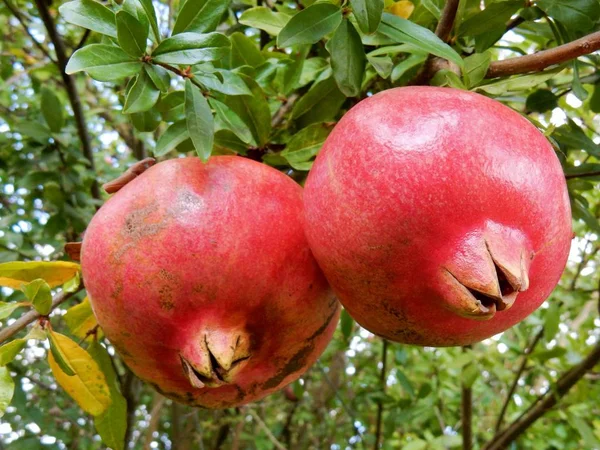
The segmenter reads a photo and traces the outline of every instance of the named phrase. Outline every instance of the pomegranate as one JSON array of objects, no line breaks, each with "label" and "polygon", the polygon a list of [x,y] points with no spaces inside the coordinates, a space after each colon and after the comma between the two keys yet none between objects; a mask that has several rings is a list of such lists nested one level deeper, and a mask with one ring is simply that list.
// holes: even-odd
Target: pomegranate
[{"label": "pomegranate", "polygon": [[311,249],[342,304],[365,329],[393,341],[426,346],[453,346],[474,343],[505,330],[527,317],[547,298],[558,281],[567,259],[572,235],[570,205],[563,172],[551,145],[531,123],[509,108],[496,101],[477,94],[448,88],[409,87],[386,90],[359,103],[342,118],[326,141],[308,177],[305,188],[306,231]]},{"label": "pomegranate", "polygon": [[204,165],[198,158],[175,159],[159,163],[135,178],[105,203],[91,221],[82,244],[81,256],[83,276],[93,309],[105,334],[134,373],[167,397],[186,404],[215,408],[230,407],[259,399],[296,379],[320,356],[333,334],[339,313],[339,306],[310,251],[303,231],[302,188],[290,179],[273,168],[241,157],[217,156]]}]

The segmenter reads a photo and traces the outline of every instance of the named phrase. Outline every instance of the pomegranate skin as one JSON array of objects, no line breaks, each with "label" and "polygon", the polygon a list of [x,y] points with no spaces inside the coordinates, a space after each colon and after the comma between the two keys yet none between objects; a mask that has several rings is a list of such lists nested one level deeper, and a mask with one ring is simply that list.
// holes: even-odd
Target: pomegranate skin
[{"label": "pomegranate skin", "polygon": [[105,334],[134,373],[167,397],[186,404],[214,408],[230,407],[257,400],[297,379],[323,352],[335,329],[339,313],[339,305],[312,255],[303,231],[302,188],[285,175],[263,164],[236,156],[216,156],[205,165],[197,158],[174,159],[157,164],[129,183],[103,205],[91,221],[82,244],[82,274],[94,312]]},{"label": "pomegranate skin", "polygon": [[551,145],[533,125],[510,108],[484,96],[450,88],[406,87],[387,90],[360,102],[343,117],[328,138],[316,160],[305,185],[306,234],[314,254],[341,303],[359,324],[375,334],[394,341],[425,346],[454,346],[474,343],[510,328],[536,310],[556,286],[566,263],[572,236],[570,206],[564,175]]}]

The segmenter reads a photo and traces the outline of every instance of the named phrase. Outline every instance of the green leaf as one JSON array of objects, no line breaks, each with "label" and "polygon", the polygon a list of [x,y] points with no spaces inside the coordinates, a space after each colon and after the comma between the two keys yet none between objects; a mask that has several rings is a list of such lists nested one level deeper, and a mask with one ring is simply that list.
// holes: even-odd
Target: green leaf
[{"label": "green leaf", "polygon": [[202,84],[207,90],[219,92],[228,95],[253,95],[241,77],[235,73],[227,70],[217,69],[215,73],[195,72],[194,73],[195,80]]},{"label": "green leaf", "polygon": [[366,34],[371,34],[376,31],[380,23],[384,6],[384,0],[350,0],[353,13],[362,32]]},{"label": "green leaf", "polygon": [[159,30],[157,18],[156,14],[152,0],[138,0],[142,7],[146,13],[147,18],[149,19],[151,28],[153,32],[154,39],[157,44],[161,42],[160,32]]},{"label": "green leaf", "polygon": [[572,61],[573,73],[573,80],[572,84],[573,92],[576,97],[583,102],[587,99],[588,93],[582,85],[579,74],[579,64],[577,60]]},{"label": "green leaf", "polygon": [[187,124],[185,120],[181,120],[174,123],[168,127],[158,140],[155,148],[154,155],[158,157],[166,154],[176,148],[180,144],[190,137],[187,127]]},{"label": "green leaf", "polygon": [[129,114],[147,111],[155,105],[158,100],[160,93],[146,72],[142,71],[137,77],[135,82],[127,94],[123,111],[124,114]]},{"label": "green leaf", "polygon": [[15,386],[7,368],[5,367],[0,367],[0,418],[5,414],[6,409],[10,404],[12,400],[14,394]]},{"label": "green leaf", "polygon": [[529,75],[525,75],[508,78],[475,87],[477,91],[483,91],[492,95],[504,95],[510,92],[516,92],[533,88],[549,80],[559,73],[563,69],[558,69]]},{"label": "green leaf", "polygon": [[342,334],[346,340],[349,340],[352,334],[354,327],[354,320],[347,311],[343,308],[341,315],[341,319],[340,321]]},{"label": "green leaf", "polygon": [[138,113],[134,113],[130,115],[131,120],[136,130],[143,132],[151,132],[157,129],[161,122],[161,118],[160,113],[154,108],[147,111],[142,112]]},{"label": "green leaf", "polygon": [[155,49],[152,55],[154,60],[161,63],[193,65],[201,62],[218,60],[228,56],[231,48],[231,44],[229,40],[225,35],[218,33],[201,34],[189,32],[185,32],[166,39]]},{"label": "green leaf", "polygon": [[27,339],[22,338],[20,339],[15,339],[5,344],[0,347],[0,366],[5,366],[14,360],[17,354],[21,352],[27,343]]},{"label": "green leaf", "polygon": [[215,99],[210,98],[209,103],[216,113],[216,121],[217,129],[227,129],[231,131],[245,143],[254,146],[256,145],[251,130],[239,116],[225,104]]},{"label": "green leaf", "polygon": [[557,346],[549,350],[543,350],[539,349],[533,352],[532,357],[536,359],[540,364],[554,358],[559,358],[565,355],[567,351],[565,348]]},{"label": "green leaf", "polygon": [[301,75],[296,88],[304,86],[315,80],[329,65],[328,61],[324,58],[320,57],[314,57],[305,60],[303,64],[302,71]]},{"label": "green leaf", "polygon": [[596,436],[593,429],[589,426],[583,418],[577,417],[569,414],[569,423],[575,428],[582,438],[585,444],[585,448],[594,449],[600,448],[600,440]]},{"label": "green leaf", "polygon": [[552,110],[558,106],[558,97],[548,89],[539,89],[530,94],[527,98],[526,103],[526,110],[529,111],[539,112],[541,113]]},{"label": "green leaf", "polygon": [[464,73],[464,82],[469,89],[475,87],[484,80],[491,62],[491,55],[488,51],[481,53],[476,53],[464,59],[465,68]]},{"label": "green leaf", "polygon": [[174,91],[163,97],[157,105],[155,109],[160,112],[164,120],[168,122],[176,122],[184,118],[185,114],[184,108],[185,94],[183,91]]},{"label": "green leaf", "polygon": [[122,10],[130,14],[137,19],[137,20],[143,27],[146,32],[146,36],[148,36],[148,31],[150,27],[150,22],[147,14],[145,9],[140,0],[125,0],[122,6]]},{"label": "green leaf", "polygon": [[509,0],[491,3],[482,11],[476,14],[465,21],[461,25],[458,32],[459,36],[469,35],[470,36],[476,36],[498,30],[501,30],[502,34],[498,38],[505,32],[506,27],[506,23],[517,10],[523,7],[523,2],[520,0]]},{"label": "green leaf", "polygon": [[192,83],[188,78],[185,84],[185,107],[186,121],[189,135],[199,156],[205,163],[210,156],[212,151],[214,136],[214,121],[211,109],[207,101],[199,88]]},{"label": "green leaf", "polygon": [[351,23],[347,20],[343,20],[326,46],[331,56],[331,63],[334,77],[340,90],[348,97],[354,97],[360,94],[361,84],[363,77],[366,64],[366,58],[363,45],[360,36]]},{"label": "green leaf", "polygon": [[52,137],[50,129],[42,123],[26,120],[20,120],[16,122],[12,127],[14,131],[20,134],[25,138],[29,138],[43,144],[47,144]]},{"label": "green leaf", "polygon": [[231,57],[230,64],[231,68],[239,67],[245,65],[253,67],[257,67],[264,63],[265,59],[264,57],[253,40],[247,36],[239,32],[235,32],[230,36],[231,44]]},{"label": "green leaf", "polygon": [[0,302],[0,320],[3,320],[7,318],[17,309],[24,306],[27,306],[25,302]]},{"label": "green leaf", "polygon": [[170,85],[171,79],[168,71],[160,66],[145,64],[144,68],[146,72],[152,81],[155,87],[164,93],[168,92]]},{"label": "green leaf", "polygon": [[391,81],[395,83],[402,78],[405,78],[414,71],[415,71],[417,67],[424,63],[427,58],[427,56],[423,54],[413,54],[395,66],[391,74]]},{"label": "green leaf", "polygon": [[340,24],[342,20],[342,12],[339,7],[330,3],[316,3],[302,10],[292,17],[279,34],[277,38],[277,45],[279,48],[302,44],[314,44],[328,34],[334,31]]},{"label": "green leaf", "polygon": [[589,101],[589,106],[591,111],[596,113],[600,113],[600,83],[594,86],[594,90],[592,95]]},{"label": "green leaf", "polygon": [[60,132],[64,125],[64,111],[62,102],[56,93],[52,90],[44,86],[41,90],[41,108],[43,116],[51,131],[56,133]]},{"label": "green leaf", "polygon": [[466,87],[463,83],[461,79],[458,75],[451,71],[446,69],[441,69],[443,70],[438,71],[431,80],[430,83],[433,86],[446,86],[458,89],[466,89]]},{"label": "green leaf", "polygon": [[596,0],[538,0],[535,4],[549,16],[560,22],[569,29],[578,30],[587,30],[593,27],[600,17],[600,3]]},{"label": "green leaf", "polygon": [[476,362],[472,362],[464,366],[462,370],[462,382],[465,387],[470,388],[474,383],[480,374],[481,370]]},{"label": "green leaf", "polygon": [[108,8],[96,1],[92,0],[76,0],[62,4],[59,8],[59,12],[66,21],[72,24],[115,38],[117,37],[117,29],[115,19],[115,14]]},{"label": "green leaf", "polygon": [[50,313],[52,305],[52,294],[49,285],[42,279],[35,279],[23,287],[24,294],[33,305],[37,312],[42,315],[46,315]]},{"label": "green leaf", "polygon": [[391,74],[393,67],[393,62],[390,56],[367,56],[367,60],[375,70],[380,77],[384,78],[388,78]]},{"label": "green leaf", "polygon": [[453,62],[462,68],[464,66],[463,61],[459,54],[447,44],[440,39],[431,31],[412,22],[388,13],[384,13],[381,25],[380,23],[379,31],[397,42],[411,44],[425,52],[435,55]]},{"label": "green leaf", "polygon": [[219,130],[215,132],[214,149],[215,153],[222,154],[228,154],[232,152],[243,155],[245,155],[249,146],[243,142],[232,132],[228,130]]},{"label": "green leaf", "polygon": [[331,128],[326,126],[322,123],[317,123],[304,128],[294,135],[287,144],[286,149],[280,153],[290,164],[294,168],[298,170],[306,170],[299,167],[307,167],[305,163],[317,155],[330,132]]},{"label": "green leaf", "polygon": [[331,77],[313,85],[307,93],[297,101],[292,110],[292,118],[297,118],[307,113],[314,108],[320,106],[325,99],[330,98],[334,98],[340,95],[345,98],[337,86],[337,84],[333,77]]},{"label": "green leaf", "polygon": [[94,78],[100,81],[114,81],[134,75],[140,71],[142,67],[142,62],[133,58],[129,55],[119,48],[110,45],[100,44],[91,44],[76,51],[70,58],[66,68],[67,74],[72,74],[81,71],[85,71]]},{"label": "green leaf", "polygon": [[544,338],[546,342],[550,342],[559,331],[560,317],[560,310],[558,302],[553,302],[550,306],[546,312],[545,316],[544,327]]},{"label": "green leaf", "polygon": [[105,348],[98,341],[93,341],[90,345],[87,350],[90,355],[98,365],[105,377],[109,388],[111,403],[105,412],[95,418],[94,421],[95,426],[104,444],[114,450],[124,450],[125,446],[125,437],[127,425],[127,403],[119,389],[118,380],[110,356]]},{"label": "green leaf", "polygon": [[396,368],[396,376],[400,384],[410,397],[413,398],[415,397],[415,392],[411,382],[400,368]]},{"label": "green leaf", "polygon": [[600,146],[587,136],[583,130],[574,122],[570,120],[568,123],[559,127],[553,132],[552,137],[556,139],[560,143],[570,149],[577,150],[583,150],[592,155],[600,158]]},{"label": "green leaf", "polygon": [[60,339],[56,340],[57,333],[50,330],[47,333],[47,335],[49,340],[51,353],[54,360],[58,366],[66,375],[71,376],[75,376],[75,371],[69,360],[69,355],[65,354],[65,349],[62,348],[61,344],[65,343]]},{"label": "green leaf", "polygon": [[146,50],[149,30],[147,25],[146,27],[131,14],[122,10],[117,13],[116,18],[118,41],[119,44],[122,49],[133,57],[140,57],[145,54]]},{"label": "green leaf", "polygon": [[187,0],[183,5],[179,13],[173,29],[173,35],[185,32],[190,32],[203,33],[213,31],[216,29],[229,5],[230,0]]},{"label": "green leaf", "polygon": [[250,90],[252,94],[251,96],[229,96],[225,98],[224,103],[245,122],[251,131],[255,141],[259,146],[263,146],[268,142],[271,130],[271,115],[268,103],[264,93],[258,84],[248,76],[239,74]]},{"label": "green leaf", "polygon": [[281,70],[281,91],[286,96],[290,95],[297,86],[300,80],[304,64],[307,55],[310,50],[310,46],[301,46],[299,49],[291,54],[292,62],[287,62],[278,70]]},{"label": "green leaf", "polygon": [[286,14],[273,11],[269,8],[262,6],[247,9],[239,18],[239,22],[244,25],[266,31],[269,34],[276,37],[291,18]]}]

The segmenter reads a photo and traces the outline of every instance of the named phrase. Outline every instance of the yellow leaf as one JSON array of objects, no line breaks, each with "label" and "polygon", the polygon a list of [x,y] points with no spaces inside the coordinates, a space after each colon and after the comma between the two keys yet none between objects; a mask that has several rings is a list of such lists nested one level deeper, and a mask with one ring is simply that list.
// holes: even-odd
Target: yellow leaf
[{"label": "yellow leaf", "polygon": [[8,287],[14,289],[21,289],[22,283],[28,283],[36,279],[42,279],[46,281],[51,288],[61,285],[76,276],[80,270],[79,264],[71,262],[61,261],[48,262],[40,261],[23,262],[18,261],[14,262],[0,263],[0,286]]},{"label": "yellow leaf", "polygon": [[414,4],[410,1],[406,0],[402,0],[394,3],[390,8],[390,12],[395,15],[405,19],[408,19],[411,15],[415,8]]},{"label": "yellow leaf", "polygon": [[103,413],[111,403],[111,399],[106,379],[98,365],[86,351],[69,338],[59,333],[53,333],[53,337],[60,347],[63,355],[68,361],[69,365],[73,368],[75,375],[69,376],[63,372],[55,360],[51,352],[48,353],[48,361],[57,382],[78,404],[82,409],[93,416],[97,416]]},{"label": "yellow leaf", "polygon": [[[68,309],[64,317],[68,327],[72,334],[77,337],[83,339],[87,334],[91,330],[98,325],[98,323],[93,313],[88,297],[86,297],[83,302]],[[103,335],[101,329],[98,329],[96,335],[99,340]]]}]

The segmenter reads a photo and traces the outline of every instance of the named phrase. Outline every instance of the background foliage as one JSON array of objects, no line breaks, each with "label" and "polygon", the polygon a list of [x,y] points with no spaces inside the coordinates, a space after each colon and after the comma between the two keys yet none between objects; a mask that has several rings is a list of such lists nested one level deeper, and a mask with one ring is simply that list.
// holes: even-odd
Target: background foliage
[{"label": "background foliage", "polygon": [[[597,54],[519,71],[517,76],[492,63],[568,43],[598,30],[600,3],[596,0],[451,0],[445,11],[443,0],[384,1],[162,0],[93,1],[1,0],[0,19],[0,262],[19,260],[64,261],[64,243],[79,240],[95,209],[107,198],[98,186],[119,176],[132,162],[151,156],[161,159],[182,155],[239,154],[271,164],[302,183],[318,150],[336,121],[357,101],[381,90],[416,82],[470,89],[500,100],[526,116],[550,138],[563,164],[573,205],[575,235],[570,260],[559,286],[544,305],[525,322],[470,349],[419,348],[384,342],[356,326],[345,313],[334,339],[319,363],[284,391],[253,405],[222,411],[197,410],[173,404],[134,378],[101,335],[70,265],[37,266],[25,274],[3,273],[0,335],[31,307],[43,316],[0,348],[0,449],[79,449],[128,448],[218,449],[401,448],[408,450],[470,448],[469,431],[475,448],[483,448],[503,428],[555,393],[561,403],[547,411],[510,446],[525,449],[600,449],[600,373],[588,356],[599,352],[598,288],[600,145],[600,80]],[[76,388],[87,371],[102,371],[104,381],[92,398],[82,399]],[[583,360],[591,364],[566,396],[557,380]],[[454,4],[456,16],[449,29],[437,24]],[[84,347],[86,368],[72,364]],[[435,67],[428,53],[451,62]],[[592,43],[579,55],[599,48]],[[71,386],[70,397],[61,386]]]}]

